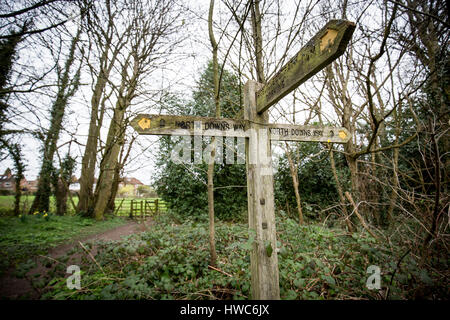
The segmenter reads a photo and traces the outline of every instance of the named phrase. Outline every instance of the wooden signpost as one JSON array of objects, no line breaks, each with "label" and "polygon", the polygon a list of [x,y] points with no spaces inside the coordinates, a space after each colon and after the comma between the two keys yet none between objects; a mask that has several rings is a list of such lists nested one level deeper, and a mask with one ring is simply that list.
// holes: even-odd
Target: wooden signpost
[{"label": "wooden signpost", "polygon": [[258,114],[262,114],[266,110],[330,63],[343,54],[355,28],[355,24],[351,22],[343,20],[331,20],[274,76],[256,94],[257,96],[256,101]]},{"label": "wooden signpost", "polygon": [[245,137],[247,136],[248,122],[241,120],[230,119],[224,118],[216,119],[216,118],[192,116],[153,115],[147,114],[140,114],[130,122],[131,124],[138,133],[146,135],[191,135],[214,136]]},{"label": "wooden signpost", "polygon": [[344,128],[339,128],[320,126],[304,126],[276,124],[268,124],[268,109],[278,101],[342,54],[351,38],[355,27],[354,23],[343,20],[331,20],[265,85],[249,80],[244,87],[244,120],[233,119],[184,116],[150,115],[143,114],[136,117],[131,124],[135,130],[141,134],[158,135],[192,135],[238,137],[246,137],[246,158],[249,229],[255,231],[255,240],[251,254],[251,286],[253,299],[280,299],[274,202],[273,181],[271,157],[271,140],[347,143],[352,135]]},{"label": "wooden signpost", "polygon": [[[182,136],[186,135],[193,136],[198,135],[205,136],[245,137],[249,139],[251,124],[249,120],[241,120],[222,118],[218,119],[208,117],[161,115],[141,114],[132,120],[131,124],[138,133],[144,135],[177,135]],[[270,140],[319,142],[346,143],[350,138],[350,134],[346,128],[341,127],[319,126],[308,126],[284,124],[268,124],[261,125],[260,129],[267,129]]]}]

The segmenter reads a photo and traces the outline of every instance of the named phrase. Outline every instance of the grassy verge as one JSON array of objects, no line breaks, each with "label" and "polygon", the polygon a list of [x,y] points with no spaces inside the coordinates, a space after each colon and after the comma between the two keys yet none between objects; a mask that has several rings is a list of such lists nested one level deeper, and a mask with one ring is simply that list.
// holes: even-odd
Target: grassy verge
[{"label": "grassy verge", "polygon": [[43,214],[33,216],[11,217],[0,217],[0,254],[2,258],[0,261],[0,276],[7,269],[12,266],[17,266],[22,263],[29,260],[32,256],[39,254],[45,254],[50,248],[54,247],[74,238],[80,238],[116,227],[126,223],[126,220],[122,218],[112,218],[108,220],[100,222],[95,222],[94,220],[77,216],[60,216],[48,215],[44,218]]}]

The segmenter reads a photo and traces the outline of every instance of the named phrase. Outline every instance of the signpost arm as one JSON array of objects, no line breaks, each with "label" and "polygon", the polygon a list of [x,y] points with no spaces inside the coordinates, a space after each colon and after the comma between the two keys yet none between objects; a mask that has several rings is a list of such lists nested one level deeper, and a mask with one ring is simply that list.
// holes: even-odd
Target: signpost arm
[{"label": "signpost arm", "polygon": [[279,72],[268,81],[257,93],[257,109],[259,114],[261,114],[289,93],[344,53],[346,47],[350,40],[356,25],[352,22],[344,20],[330,20],[289,62],[281,68]]},{"label": "signpost arm", "polygon": [[262,85],[254,81],[248,81],[244,87],[244,119],[249,120],[250,134],[246,141],[247,186],[248,198],[248,210],[249,230],[256,235],[251,254],[251,285],[252,299],[265,300],[275,300],[280,299],[278,261],[276,249],[276,233],[274,203],[273,176],[272,171],[270,138],[264,124],[268,123],[268,112],[259,115],[256,109],[256,92]]}]

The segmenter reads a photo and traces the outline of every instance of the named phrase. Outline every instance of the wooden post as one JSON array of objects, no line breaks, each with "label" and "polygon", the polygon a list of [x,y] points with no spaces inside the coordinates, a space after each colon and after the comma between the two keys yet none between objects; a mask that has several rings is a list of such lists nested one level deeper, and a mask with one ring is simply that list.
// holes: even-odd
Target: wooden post
[{"label": "wooden post", "polygon": [[[152,135],[198,135],[198,128],[202,136],[246,137],[246,154],[249,230],[255,237],[251,255],[251,275],[252,299],[280,299],[274,200],[273,178],[270,140],[347,143],[351,135],[346,128],[268,124],[268,109],[293,90],[329,64],[343,53],[355,29],[355,23],[343,20],[331,20],[273,77],[265,85],[249,80],[244,87],[244,120],[187,116],[139,114],[131,121],[131,125],[139,134]],[[158,200],[155,199],[155,208],[158,213]]]},{"label": "wooden post", "polygon": [[155,199],[155,214],[159,214],[158,199]]},{"label": "wooden post", "polygon": [[133,201],[135,200],[131,200],[130,209],[130,218],[133,219]]},{"label": "wooden post", "polygon": [[256,93],[263,85],[253,81],[248,81],[244,87],[244,119],[250,122],[250,134],[246,142],[247,187],[248,197],[248,209],[249,231],[255,233],[255,240],[251,254],[251,285],[252,299],[263,300],[269,299],[274,300],[280,299],[278,262],[277,255],[273,182],[270,139],[264,124],[268,123],[268,111],[258,115],[256,107]]},{"label": "wooden post", "polygon": [[115,210],[114,215],[116,216],[118,215],[123,203],[125,199],[123,197],[119,205]]},{"label": "wooden post", "polygon": [[144,213],[143,206],[143,202],[141,199],[140,204],[141,218],[141,222],[144,218]]}]

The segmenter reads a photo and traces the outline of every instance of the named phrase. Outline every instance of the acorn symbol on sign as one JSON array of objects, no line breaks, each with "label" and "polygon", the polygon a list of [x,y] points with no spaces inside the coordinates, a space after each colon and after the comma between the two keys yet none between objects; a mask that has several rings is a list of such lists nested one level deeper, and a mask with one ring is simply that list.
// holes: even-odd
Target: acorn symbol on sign
[{"label": "acorn symbol on sign", "polygon": [[150,128],[150,123],[151,123],[150,119],[146,118],[142,118],[138,123],[138,124],[143,130],[146,129]]}]

